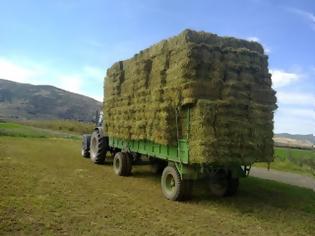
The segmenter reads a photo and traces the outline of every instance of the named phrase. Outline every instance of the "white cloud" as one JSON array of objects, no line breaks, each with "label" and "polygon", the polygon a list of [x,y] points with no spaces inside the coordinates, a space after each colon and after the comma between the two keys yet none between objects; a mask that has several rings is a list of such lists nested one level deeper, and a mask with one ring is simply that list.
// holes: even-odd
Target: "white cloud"
[{"label": "white cloud", "polygon": [[65,90],[76,93],[84,94],[93,98],[99,101],[102,101],[103,99],[101,95],[97,95],[98,93],[87,94],[85,90],[86,85],[92,81],[90,80],[94,80],[93,83],[95,82],[99,83],[99,82],[103,83],[103,79],[105,75],[104,71],[96,67],[88,66],[84,66],[81,71],[80,73],[74,74],[69,74],[67,73],[59,75],[56,78],[57,81],[56,86]]},{"label": "white cloud", "polygon": [[260,39],[257,37],[247,37],[246,39],[249,41],[260,42]]},{"label": "white cloud", "polygon": [[269,54],[271,53],[271,49],[262,42],[258,37],[252,36],[251,37],[247,37],[246,40],[250,41],[257,42],[263,45],[263,46],[265,53]]},{"label": "white cloud", "polygon": [[287,72],[283,70],[277,69],[273,69],[275,70],[270,70],[270,72],[272,75],[272,77],[273,87],[277,88],[285,86],[295,82],[301,79],[302,75],[297,73],[289,72]]},{"label": "white cloud", "polygon": [[314,108],[304,108],[292,106],[288,106],[290,107],[280,107],[277,111],[275,115],[275,132],[277,133],[281,133],[285,132],[294,134],[298,133],[299,134],[308,134],[313,133],[315,136],[315,112]]},{"label": "white cloud", "polygon": [[102,70],[96,67],[90,66],[85,66],[84,68],[83,66],[83,70],[84,76],[89,77],[94,79],[103,81],[103,80],[105,76],[105,70]]},{"label": "white cloud", "polygon": [[103,102],[103,95],[99,96],[89,96],[96,100],[102,102]]},{"label": "white cloud", "polygon": [[315,30],[315,15],[313,13],[303,10],[295,8],[288,8],[289,11],[301,16],[309,21],[309,23],[312,29]]},{"label": "white cloud", "polygon": [[82,93],[82,88],[83,80],[81,76],[80,75],[72,74],[74,75],[68,74],[63,74],[65,75],[60,75],[57,77],[57,81],[56,86],[65,90],[70,91],[76,93]]},{"label": "white cloud", "polygon": [[28,66],[28,67],[14,63],[14,62],[5,58],[0,58],[0,78],[9,80],[17,82],[27,83],[31,83],[35,77],[39,76],[43,74],[43,71],[39,68],[32,66]]},{"label": "white cloud", "polygon": [[314,106],[315,109],[315,94],[306,93],[290,92],[278,91],[277,94],[277,96],[279,103],[283,104],[296,105],[305,105]]},{"label": "white cloud", "polygon": [[[286,115],[292,117],[298,118],[298,117],[311,120],[314,119],[315,119],[315,113],[314,109],[302,108],[281,108],[281,112]],[[300,122],[304,122],[302,121],[300,120]],[[297,123],[296,125],[298,125]]]},{"label": "white cloud", "polygon": [[[283,132],[294,134],[308,134],[313,133],[315,136],[315,124],[314,119],[305,119],[305,117],[297,116],[293,116],[285,114],[281,114],[281,115],[276,114],[275,119],[275,133],[285,133]],[[292,110],[292,111],[287,114],[291,114],[298,111],[296,111]]]}]

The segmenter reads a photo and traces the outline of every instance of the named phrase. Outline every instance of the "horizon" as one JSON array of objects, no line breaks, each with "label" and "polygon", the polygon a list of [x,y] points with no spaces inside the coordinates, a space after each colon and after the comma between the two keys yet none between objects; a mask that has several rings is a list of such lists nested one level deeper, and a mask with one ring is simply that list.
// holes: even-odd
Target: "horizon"
[{"label": "horizon", "polygon": [[[95,99],[95,98],[79,93],[73,92],[57,87],[53,85],[41,84],[36,85],[29,83],[22,83],[14,81],[8,80],[1,78],[0,79],[0,80],[4,80],[9,81],[14,83],[18,83],[23,84],[37,86],[49,86],[66,91],[67,92],[79,95],[88,97],[98,102],[102,103],[103,102]],[[311,133],[302,134],[298,133],[293,133],[281,132],[279,133],[273,133],[276,135],[283,135],[287,134],[292,135],[305,135],[303,136],[311,135],[315,137],[315,134]]]},{"label": "horizon", "polygon": [[124,1],[114,3],[96,0],[90,1],[71,1],[39,2],[34,1],[13,1],[2,3],[3,13],[0,17],[0,29],[4,36],[0,38],[0,78],[7,80],[37,85],[50,85],[64,90],[91,97],[102,102],[103,92],[103,80],[107,70],[114,62],[127,59],[142,50],[164,39],[178,34],[188,28],[214,33],[220,36],[229,36],[258,42],[264,46],[265,52],[269,57],[269,70],[272,75],[273,87],[277,92],[278,108],[275,113],[275,133],[304,134],[315,134],[315,44],[315,4],[310,1],[280,1],[240,0],[243,4],[233,1],[214,1],[210,3],[206,1],[188,1],[183,4],[179,1],[170,2],[164,1],[132,2]]}]

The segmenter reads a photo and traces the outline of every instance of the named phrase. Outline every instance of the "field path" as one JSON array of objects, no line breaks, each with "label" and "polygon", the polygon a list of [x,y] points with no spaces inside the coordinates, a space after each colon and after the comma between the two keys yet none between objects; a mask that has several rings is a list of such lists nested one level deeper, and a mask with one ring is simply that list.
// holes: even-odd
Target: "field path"
[{"label": "field path", "polygon": [[274,180],[280,182],[301,187],[312,189],[314,192],[315,190],[315,179],[311,177],[300,175],[298,174],[281,171],[270,169],[270,170],[263,168],[252,167],[251,170],[250,175],[256,177],[270,180]]}]

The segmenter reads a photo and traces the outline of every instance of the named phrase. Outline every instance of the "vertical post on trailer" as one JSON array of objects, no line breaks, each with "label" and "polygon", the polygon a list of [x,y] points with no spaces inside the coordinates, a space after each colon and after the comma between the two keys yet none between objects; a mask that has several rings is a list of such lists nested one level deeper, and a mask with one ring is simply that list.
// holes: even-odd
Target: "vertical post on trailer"
[{"label": "vertical post on trailer", "polygon": [[187,134],[186,137],[187,135],[186,139],[187,137],[187,142],[188,142],[190,135],[190,107],[188,107],[188,111],[186,113],[186,117],[187,115],[186,120],[186,124]]},{"label": "vertical post on trailer", "polygon": [[176,128],[177,144],[177,156],[179,160],[179,164],[175,163],[175,164],[179,171],[181,179],[182,179],[182,175],[183,169],[181,157],[179,141],[179,137],[178,120],[178,107],[175,107],[175,114]]}]

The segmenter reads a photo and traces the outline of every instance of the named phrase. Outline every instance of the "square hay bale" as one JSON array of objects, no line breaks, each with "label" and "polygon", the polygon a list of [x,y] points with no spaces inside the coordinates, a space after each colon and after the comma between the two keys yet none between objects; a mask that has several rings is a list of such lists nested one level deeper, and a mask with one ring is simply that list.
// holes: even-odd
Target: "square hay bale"
[{"label": "square hay bale", "polygon": [[[270,161],[273,157],[273,113],[276,108],[276,100],[275,93],[272,88],[267,59],[262,47],[259,43],[246,41],[228,37],[220,37],[214,34],[186,30],[179,35],[160,42],[140,52],[130,59],[115,63],[107,72],[104,89],[105,97],[104,103],[105,129],[109,136],[128,139],[149,140],[159,144],[172,145],[177,145],[178,138],[188,138],[189,147],[190,163],[223,163],[229,161],[251,163],[255,161]],[[191,106],[190,129],[186,124],[187,105]]]}]

